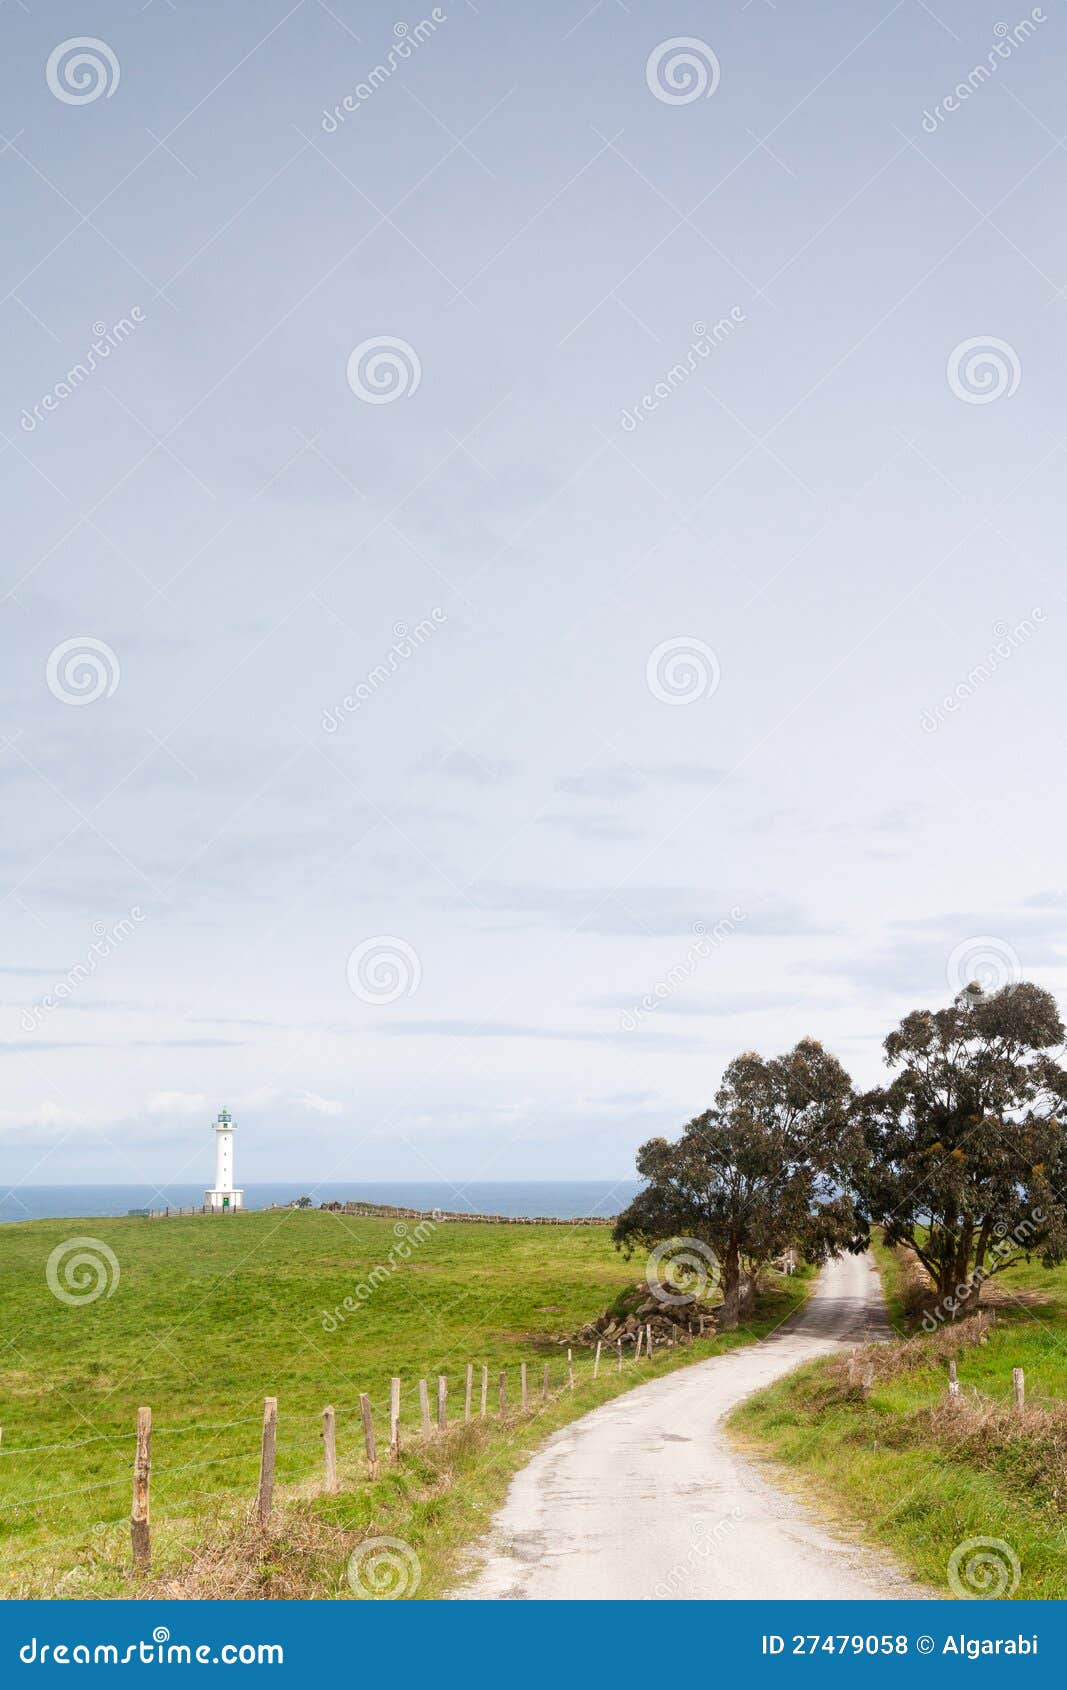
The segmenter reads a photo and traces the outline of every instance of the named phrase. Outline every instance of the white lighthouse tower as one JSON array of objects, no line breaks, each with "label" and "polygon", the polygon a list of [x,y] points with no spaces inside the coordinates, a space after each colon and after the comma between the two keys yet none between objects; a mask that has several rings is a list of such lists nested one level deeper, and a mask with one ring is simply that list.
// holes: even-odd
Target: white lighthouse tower
[{"label": "white lighthouse tower", "polygon": [[243,1190],[234,1187],[233,1180],[234,1159],[233,1150],[233,1121],[228,1111],[223,1107],[215,1123],[216,1145],[216,1172],[215,1187],[204,1192],[206,1204],[210,1209],[219,1211],[234,1210],[243,1207]]}]

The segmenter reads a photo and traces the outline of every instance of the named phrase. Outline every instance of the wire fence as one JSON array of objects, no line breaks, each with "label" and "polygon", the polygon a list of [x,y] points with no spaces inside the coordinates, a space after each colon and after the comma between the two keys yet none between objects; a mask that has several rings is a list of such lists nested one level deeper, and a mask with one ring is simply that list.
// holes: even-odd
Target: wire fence
[{"label": "wire fence", "polygon": [[[25,1530],[39,1530],[49,1509],[131,1486],[132,1504],[129,1516],[89,1522],[77,1531],[39,1537],[36,1543],[0,1557],[0,1568],[47,1558],[56,1550],[73,1544],[98,1546],[122,1526],[128,1527],[133,1570],[141,1575],[151,1569],[151,1524],[185,1520],[195,1504],[219,1497],[253,1506],[261,1526],[270,1523],[276,1483],[313,1483],[324,1495],[339,1490],[338,1425],[342,1433],[346,1487],[378,1479],[385,1462],[400,1463],[402,1449],[442,1437],[469,1423],[510,1422],[543,1411],[544,1406],[609,1371],[635,1370],[676,1346],[674,1338],[656,1342],[649,1326],[625,1355],[622,1341],[597,1343],[595,1353],[577,1360],[569,1348],[562,1379],[557,1365],[522,1363],[506,1368],[471,1362],[460,1375],[405,1382],[394,1375],[383,1397],[360,1393],[358,1403],[280,1418],[278,1398],[265,1397],[262,1414],[176,1425],[154,1424],[150,1407],[138,1409],[136,1429],[50,1443],[14,1444],[0,1437],[0,1541]],[[65,1455],[76,1455],[93,1445],[93,1460],[114,1469],[80,1484],[33,1488],[14,1496],[5,1481],[18,1485],[22,1457],[49,1457],[44,1470],[52,1476]],[[154,1460],[178,1439],[219,1437],[235,1433],[250,1433],[243,1447],[193,1452],[189,1461]],[[223,1473],[230,1482],[205,1490],[191,1490],[186,1482],[192,1474]]]}]

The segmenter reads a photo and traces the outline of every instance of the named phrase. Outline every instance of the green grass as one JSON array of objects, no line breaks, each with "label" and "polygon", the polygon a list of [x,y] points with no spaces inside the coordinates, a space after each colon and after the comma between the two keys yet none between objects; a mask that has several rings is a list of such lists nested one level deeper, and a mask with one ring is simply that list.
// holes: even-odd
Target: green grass
[{"label": "green grass", "polygon": [[[492,1413],[498,1372],[507,1368],[511,1403],[517,1400],[520,1362],[528,1362],[532,1393],[547,1359],[556,1391],[566,1380],[565,1352],[554,1340],[596,1315],[642,1272],[615,1252],[607,1228],[441,1224],[418,1243],[410,1222],[403,1243],[390,1221],[313,1212],[189,1218],[30,1222],[0,1228],[0,1593],[129,1596],[128,1518],[136,1409],[143,1403],[153,1409],[152,1522],[156,1569],[177,1578],[193,1547],[215,1533],[232,1539],[256,1490],[263,1396],[279,1398],[277,1541],[254,1546],[254,1587],[345,1594],[346,1549],[374,1529],[413,1540],[424,1566],[422,1594],[434,1594],[451,1575],[464,1542],[483,1526],[525,1453],[557,1425],[647,1376],[643,1363],[617,1374],[607,1357],[594,1384],[589,1351],[575,1351],[579,1388],[553,1397],[544,1411],[418,1444],[417,1380],[448,1375],[450,1415],[460,1414],[466,1362],[490,1367]],[[45,1281],[49,1254],[67,1239],[84,1235],[101,1240],[117,1257],[121,1274],[112,1294],[73,1307],[55,1298]],[[368,1484],[363,1463],[358,1394],[370,1394],[380,1448],[387,1440],[388,1379],[403,1379],[404,1460]],[[663,1370],[750,1340],[775,1326],[806,1294],[806,1280],[779,1281],[744,1332],[663,1353],[650,1365]],[[343,1493],[322,1500],[321,1408],[335,1405]]]},{"label": "green grass", "polygon": [[[1033,1294],[1043,1300],[997,1304],[997,1323],[983,1344],[959,1343],[951,1331],[931,1340],[916,1339],[906,1352],[920,1363],[910,1367],[903,1352],[875,1356],[878,1371],[870,1399],[849,1391],[843,1362],[817,1362],[752,1398],[735,1413],[730,1424],[740,1438],[784,1466],[804,1494],[859,1526],[869,1540],[888,1548],[917,1577],[947,1595],[949,1556],[963,1540],[982,1537],[1006,1541],[1020,1560],[1017,1598],[1067,1598],[1067,1267],[1050,1272],[1031,1262],[996,1279],[998,1297]],[[906,1275],[895,1256],[878,1249],[891,1316],[899,1330],[906,1319]],[[956,1348],[963,1407],[956,1413],[946,1407],[946,1358]],[[1013,1366],[1025,1369],[1029,1413],[1020,1420],[1011,1411]]]}]

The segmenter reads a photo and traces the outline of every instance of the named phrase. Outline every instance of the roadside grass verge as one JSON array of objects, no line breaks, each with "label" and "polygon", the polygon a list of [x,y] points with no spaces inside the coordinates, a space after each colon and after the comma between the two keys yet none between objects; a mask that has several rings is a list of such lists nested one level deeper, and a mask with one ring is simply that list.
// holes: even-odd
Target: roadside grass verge
[{"label": "roadside grass verge", "polygon": [[[742,1404],[729,1423],[741,1443],[773,1459],[801,1494],[855,1525],[867,1539],[888,1549],[918,1578],[943,1594],[1063,1599],[1067,1588],[1067,1269],[1048,1271],[1031,1262],[998,1277],[984,1313],[935,1332],[860,1351],[809,1365]],[[891,1317],[899,1330],[914,1306],[909,1265],[879,1248]],[[997,1539],[984,1573],[968,1552],[958,1556],[950,1579],[950,1562],[960,1545],[976,1539]],[[1025,1369],[1027,1405],[1021,1413],[1012,1406],[1012,1370]],[[956,1360],[961,1396],[948,1401],[948,1360]],[[873,1387],[865,1398],[861,1381],[866,1365],[873,1369]]]}]

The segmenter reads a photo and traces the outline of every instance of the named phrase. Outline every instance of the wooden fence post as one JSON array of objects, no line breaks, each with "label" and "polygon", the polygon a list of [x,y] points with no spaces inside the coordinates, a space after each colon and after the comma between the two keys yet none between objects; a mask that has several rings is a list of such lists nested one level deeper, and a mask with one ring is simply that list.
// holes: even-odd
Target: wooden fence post
[{"label": "wooden fence post", "polygon": [[327,1493],[335,1493],[338,1488],[336,1458],[336,1443],[335,1410],[333,1406],[327,1406],[322,1412],[322,1432],[324,1452],[325,1476],[325,1489]]},{"label": "wooden fence post", "polygon": [[480,1411],[480,1415],[483,1419],[487,1413],[489,1370],[487,1365],[483,1364],[481,1372]]},{"label": "wooden fence post", "polygon": [[602,1342],[598,1340],[595,1353],[593,1371],[593,1379],[595,1380],[598,1376],[600,1362],[601,1358]]},{"label": "wooden fence post", "polygon": [[1020,1367],[1014,1367],[1012,1371],[1012,1377],[1014,1401],[1014,1406],[1017,1411],[1022,1411],[1025,1406],[1025,1381],[1024,1370]]},{"label": "wooden fence post", "polygon": [[862,1395],[865,1400],[869,1397],[873,1386],[873,1380],[874,1374],[873,1363],[868,1363],[864,1369],[861,1386]]},{"label": "wooden fence post", "polygon": [[258,1519],[262,1527],[269,1523],[272,1506],[275,1469],[277,1425],[277,1397],[266,1397],[264,1401],[264,1409],[261,1444],[261,1456],[257,1502]]},{"label": "wooden fence post", "polygon": [[506,1385],[507,1379],[506,1370],[502,1369],[499,1374],[499,1413],[501,1417],[505,1416],[507,1403],[506,1396]]},{"label": "wooden fence post", "polygon": [[646,1323],[646,1354],[648,1359],[651,1360],[653,1351],[653,1332],[650,1323]]},{"label": "wooden fence post", "polygon": [[431,1425],[428,1390],[426,1379],[419,1379],[419,1396],[422,1433],[424,1437],[429,1437],[431,1433]]},{"label": "wooden fence post", "polygon": [[520,1377],[521,1407],[524,1412],[528,1409],[527,1373],[527,1364],[523,1361],[520,1365]]},{"label": "wooden fence post", "polygon": [[643,1336],[643,1329],[639,1327],[637,1333],[635,1345],[634,1358],[635,1362],[639,1360],[642,1352]]},{"label": "wooden fence post", "polygon": [[447,1427],[447,1376],[438,1376],[437,1401],[437,1421],[439,1430],[444,1431]]},{"label": "wooden fence post", "polygon": [[960,1397],[960,1386],[958,1380],[957,1363],[955,1359],[950,1359],[948,1365],[948,1397],[950,1401],[958,1401]]},{"label": "wooden fence post", "polygon": [[378,1468],[375,1437],[373,1425],[371,1404],[369,1396],[365,1393],[360,1393],[360,1406],[366,1454],[370,1478],[377,1477]]},{"label": "wooden fence post", "polygon": [[623,1349],[621,1338],[617,1340],[617,1371],[620,1372],[623,1370]]},{"label": "wooden fence post", "polygon": [[401,1382],[398,1377],[392,1377],[390,1383],[390,1447],[393,1460],[398,1462],[400,1453],[400,1400]]},{"label": "wooden fence post", "polygon": [[464,1423],[469,1423],[471,1417],[473,1382],[473,1364],[468,1363],[466,1367],[465,1382],[464,1411]]},{"label": "wooden fence post", "polygon": [[135,1572],[147,1574],[150,1565],[149,1489],[150,1485],[151,1431],[152,1416],[150,1407],[140,1407],[137,1412],[136,1445],[133,1478],[133,1490],[131,1512],[131,1541]]},{"label": "wooden fence post", "polygon": [[568,1375],[568,1383],[571,1390],[575,1389],[575,1379],[573,1361],[573,1352],[569,1347],[567,1353]]},{"label": "wooden fence post", "polygon": [[547,1402],[549,1395],[549,1364],[546,1362],[543,1367],[542,1382],[542,1400]]}]

